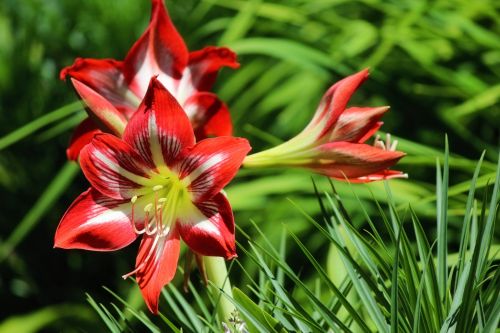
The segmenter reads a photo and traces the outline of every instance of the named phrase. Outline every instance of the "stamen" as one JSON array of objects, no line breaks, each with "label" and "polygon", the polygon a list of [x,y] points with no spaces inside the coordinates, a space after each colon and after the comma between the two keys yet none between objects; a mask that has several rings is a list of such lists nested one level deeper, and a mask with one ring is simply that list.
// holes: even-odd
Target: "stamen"
[{"label": "stamen", "polygon": [[385,142],[381,140],[379,135],[376,136],[375,139],[373,146],[378,148],[389,151],[396,151],[397,146],[398,144],[398,140],[392,140],[392,137],[390,133],[387,133],[386,136]]},{"label": "stamen", "polygon": [[375,138],[373,146],[385,150],[385,145],[383,141],[381,140],[380,139],[380,135],[377,135]]},{"label": "stamen", "polygon": [[[147,235],[151,235],[155,234],[157,230],[157,226],[155,224],[152,229],[151,227],[152,223],[150,223],[150,210],[152,209],[149,209],[146,213],[146,215],[144,223],[144,228]],[[147,205],[151,205],[150,208],[152,207],[152,203]]]},{"label": "stamen", "polygon": [[394,140],[391,145],[389,150],[394,151],[396,150],[398,144],[398,140]]},{"label": "stamen", "polygon": [[[154,197],[154,214],[155,224],[154,229],[152,229],[150,230],[151,234],[154,232],[158,231],[160,229],[158,211],[158,194],[159,193],[155,192]],[[159,186],[161,186],[160,184]]]},{"label": "stamen", "polygon": [[135,203],[137,200],[137,196],[135,196],[131,198],[132,207],[131,208],[131,222],[134,232],[139,235],[144,233],[146,231],[144,227],[142,230],[140,230],[138,229],[135,223]]}]

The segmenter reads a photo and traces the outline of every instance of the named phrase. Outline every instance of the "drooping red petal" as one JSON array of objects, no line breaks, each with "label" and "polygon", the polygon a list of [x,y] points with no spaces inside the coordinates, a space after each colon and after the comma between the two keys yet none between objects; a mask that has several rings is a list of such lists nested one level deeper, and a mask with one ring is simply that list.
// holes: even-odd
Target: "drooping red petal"
[{"label": "drooping red petal", "polygon": [[60,79],[63,80],[68,76],[77,80],[88,86],[104,97],[119,110],[124,110],[125,113],[129,113],[134,112],[140,101],[137,97],[130,92],[122,74],[123,62],[110,59],[87,59],[77,58],[73,65],[63,68],[60,73]]},{"label": "drooping red petal", "polygon": [[146,95],[138,110],[128,124],[123,136],[123,139],[137,150],[146,161],[151,168],[156,168],[165,165],[170,165],[183,148],[194,145],[195,139],[192,127],[187,116],[176,100],[154,76],[151,81]]},{"label": "drooping red petal", "polygon": [[181,80],[179,83],[178,92],[182,100],[184,100],[197,91],[209,91],[212,87],[216,79],[219,70],[224,66],[229,67],[234,69],[240,67],[235,53],[226,47],[218,47],[210,46],[200,50],[189,53],[189,62],[183,73]]},{"label": "drooping red petal", "polygon": [[80,157],[80,165],[84,174],[93,187],[103,194],[115,199],[129,199],[134,196],[144,194],[151,190],[145,187],[151,187],[155,185],[150,178],[151,173],[146,163],[138,153],[126,143],[113,135],[103,133],[95,136],[92,141],[81,150]]},{"label": "drooping red petal", "polygon": [[325,144],[315,148],[314,158],[306,167],[318,173],[341,180],[356,178],[362,177],[381,172],[397,163],[405,154],[401,152],[384,150],[370,145],[345,142],[334,142]]},{"label": "drooping red petal", "polygon": [[136,279],[142,293],[144,299],[150,311],[156,314],[158,313],[159,296],[162,288],[173,279],[176,271],[180,248],[180,243],[178,230],[173,229],[167,236],[159,237],[155,235],[149,236],[144,234],[136,261]]},{"label": "drooping red petal", "polygon": [[336,83],[325,93],[319,105],[313,118],[305,130],[310,130],[308,129],[319,127],[320,131],[319,130],[318,138],[323,136],[329,132],[334,124],[345,109],[349,100],[358,87],[368,78],[369,73],[367,69],[366,69],[347,77]]},{"label": "drooping red petal", "polygon": [[198,141],[212,136],[232,136],[232,125],[230,113],[227,107],[214,93],[202,92],[191,96],[184,104],[184,110],[188,116],[194,129],[196,138]]},{"label": "drooping red petal", "polygon": [[90,188],[79,196],[72,204],[66,212],[60,222],[55,235],[54,246],[59,248],[72,249],[81,249],[99,251],[112,251],[125,247],[135,240],[136,235],[132,227],[130,218],[131,214],[131,206],[129,200],[116,200],[108,197],[100,193],[94,189]]},{"label": "drooping red petal", "polygon": [[381,125],[379,121],[383,114],[389,110],[389,107],[379,107],[375,108],[369,107],[352,107],[345,110],[338,118],[334,125],[328,141],[344,141],[358,143],[366,141]]},{"label": "drooping red petal", "polygon": [[199,211],[184,219],[178,221],[178,226],[181,237],[192,250],[201,255],[208,256],[219,256],[228,259],[236,258],[235,231],[233,214],[229,203],[223,194],[219,193],[210,200],[196,204]]},{"label": "drooping red petal", "polygon": [[86,145],[91,142],[92,138],[98,133],[102,133],[97,127],[97,126],[91,118],[87,118],[78,125],[74,131],[72,136],[68,147],[66,151],[67,158],[70,160],[75,161],[78,159],[81,149]]},{"label": "drooping red petal", "polygon": [[76,91],[84,103],[87,111],[89,115],[103,131],[111,133],[117,136],[121,136],[127,123],[126,117],[119,111],[107,100],[101,95],[91,88],[83,83],[75,79],[71,79]]},{"label": "drooping red petal", "polygon": [[199,203],[211,198],[221,191],[223,187],[229,183],[235,175],[240,167],[243,160],[251,148],[246,139],[231,137],[217,137],[203,140],[197,143],[194,147],[186,149],[182,151],[174,168],[177,170],[179,177],[192,195],[192,200]]},{"label": "drooping red petal", "polygon": [[142,97],[146,93],[146,89],[152,76],[159,75],[159,79],[166,85],[169,90],[174,91],[175,80],[180,79],[182,72],[187,65],[189,56],[187,48],[182,38],[177,31],[172,22],[163,3],[163,0],[152,0],[152,9],[150,22],[148,27],[141,37],[137,40],[125,58],[123,70],[126,81],[137,96]]}]

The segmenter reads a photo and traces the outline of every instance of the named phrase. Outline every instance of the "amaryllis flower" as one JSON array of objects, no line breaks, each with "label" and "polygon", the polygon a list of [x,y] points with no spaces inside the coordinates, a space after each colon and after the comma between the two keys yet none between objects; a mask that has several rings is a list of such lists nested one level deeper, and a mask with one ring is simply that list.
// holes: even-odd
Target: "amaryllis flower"
[{"label": "amaryllis flower", "polygon": [[[129,119],[136,110],[145,93],[152,76],[157,76],[159,80],[177,100],[191,120],[197,139],[202,139],[209,136],[227,136],[232,134],[232,126],[229,112],[225,104],[214,94],[209,92],[221,67],[226,66],[236,69],[239,65],[234,53],[227,48],[210,46],[198,51],[188,52],[186,45],[174,26],[167,12],[162,0],[152,0],[152,11],[150,23],[143,35],[134,44],[122,62],[112,59],[86,59],[78,58],[73,65],[65,68],[61,71],[60,76],[63,80],[69,75],[76,90],[85,103],[90,93],[100,95],[122,114],[125,120]],[[69,159],[76,160],[80,150],[99,129],[109,132],[114,132],[93,119],[86,119],[75,131],[70,143],[67,153]],[[108,109],[101,109],[105,117],[108,113]]]},{"label": "amaryllis flower", "polygon": [[219,256],[228,259],[235,257],[234,221],[231,207],[221,190],[233,178],[250,148],[247,140],[233,137],[208,138],[196,143],[194,133],[188,118],[174,97],[153,77],[148,91],[138,110],[127,125],[122,139],[107,133],[98,134],[81,150],[80,163],[84,174],[92,186],[76,199],[62,218],[55,235],[55,247],[70,249],[82,249],[98,251],[113,251],[127,246],[141,234],[142,238],[134,270],[124,276],[134,275],[150,310],[156,314],[158,310],[158,299],[161,288],[175,276],[181,239],[197,254],[205,256]]},{"label": "amaryllis flower", "polygon": [[326,92],[321,101],[312,120],[300,134],[282,144],[267,150],[248,156],[244,161],[244,166],[253,167],[292,167],[305,168],[333,178],[355,182],[366,182],[376,180],[407,176],[399,171],[387,170],[406,154],[395,150],[397,142],[391,143],[389,135],[386,145],[377,138],[373,146],[364,143],[383,125],[380,119],[390,107],[354,107],[346,108],[351,96],[361,84],[369,75],[368,70],[363,70],[336,83]]}]

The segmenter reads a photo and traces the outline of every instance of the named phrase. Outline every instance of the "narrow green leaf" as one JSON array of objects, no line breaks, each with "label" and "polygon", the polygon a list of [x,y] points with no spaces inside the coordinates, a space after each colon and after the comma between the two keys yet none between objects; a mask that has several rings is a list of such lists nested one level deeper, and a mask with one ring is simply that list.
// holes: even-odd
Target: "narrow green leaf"
[{"label": "narrow green leaf", "polygon": [[442,177],[441,176],[440,168],[438,163],[437,168],[438,168],[436,184],[437,204],[437,235],[438,243],[437,241],[438,271],[438,283],[440,294],[441,302],[447,305],[447,296],[446,287],[448,279],[447,251],[448,247],[448,238],[447,233],[448,223],[447,218],[448,206],[449,162],[449,152],[448,139],[446,135],[445,140],[445,146],[444,163]]},{"label": "narrow green leaf", "polygon": [[[245,309],[243,317],[248,320],[249,324],[249,330],[252,332],[285,332],[285,331],[281,324],[269,314],[256,304],[239,289],[234,286],[232,290],[234,299],[238,308],[239,309],[243,308]],[[260,329],[254,326],[253,323],[258,320]],[[249,320],[246,318],[249,314],[252,318],[252,320]],[[250,322],[252,325],[250,328]]]},{"label": "narrow green leaf", "polygon": [[57,173],[52,181],[41,195],[34,205],[17,225],[14,230],[0,248],[0,262],[2,262],[29,233],[50,209],[59,198],[63,194],[74,178],[76,176],[79,169],[78,165],[72,162],[66,162],[62,169]]},{"label": "narrow green leaf", "polygon": [[0,139],[0,151],[19,141],[30,135],[39,129],[45,126],[57,121],[70,115],[82,109],[81,102],[78,101],[67,105],[55,110],[50,112],[23,126],[5,136]]}]

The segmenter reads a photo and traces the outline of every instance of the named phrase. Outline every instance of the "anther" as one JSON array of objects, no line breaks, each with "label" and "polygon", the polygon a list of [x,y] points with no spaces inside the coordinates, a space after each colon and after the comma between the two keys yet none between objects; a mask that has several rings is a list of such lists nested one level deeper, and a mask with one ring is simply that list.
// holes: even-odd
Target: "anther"
[{"label": "anther", "polygon": [[154,204],[151,203],[147,204],[144,208],[144,212],[150,212],[153,206],[153,205]]},{"label": "anther", "polygon": [[133,196],[131,199],[131,203],[133,204],[137,201],[138,197],[139,196]]},{"label": "anther", "polygon": [[151,189],[156,192],[157,191],[161,190],[163,187],[163,185],[156,185]]}]

